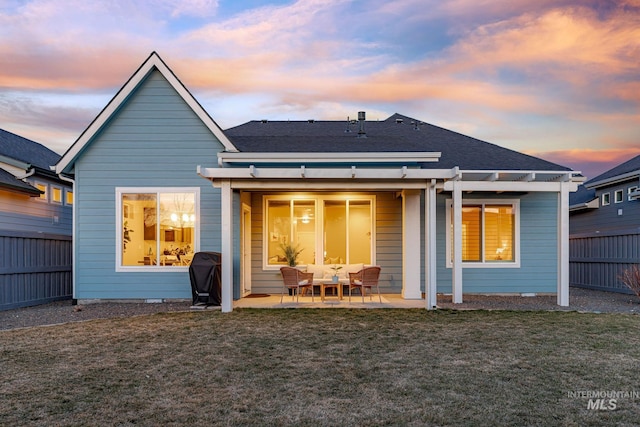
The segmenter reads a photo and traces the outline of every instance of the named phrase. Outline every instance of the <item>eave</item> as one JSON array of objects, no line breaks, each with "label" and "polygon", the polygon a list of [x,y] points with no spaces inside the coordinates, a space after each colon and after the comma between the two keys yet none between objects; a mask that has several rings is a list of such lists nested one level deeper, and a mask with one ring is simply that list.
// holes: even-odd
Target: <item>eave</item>
[{"label": "eave", "polygon": [[570,212],[574,212],[586,210],[598,209],[599,207],[599,200],[600,199],[596,198],[590,201],[570,206],[569,209]]},{"label": "eave", "polygon": [[623,174],[596,181],[585,183],[585,188],[589,189],[593,189],[605,186],[618,184],[619,183],[636,179],[640,178],[640,170],[636,170]]}]

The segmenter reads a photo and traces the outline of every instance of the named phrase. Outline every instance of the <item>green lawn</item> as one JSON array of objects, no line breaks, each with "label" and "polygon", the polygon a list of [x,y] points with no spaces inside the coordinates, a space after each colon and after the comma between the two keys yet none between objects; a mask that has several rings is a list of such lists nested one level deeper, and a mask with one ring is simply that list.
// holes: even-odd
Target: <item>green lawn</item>
[{"label": "green lawn", "polygon": [[[243,309],[224,314],[218,311],[160,314],[0,332],[0,425],[68,426],[244,425],[456,425],[516,425],[565,426],[637,425],[640,415],[640,316],[565,312],[466,311],[305,309],[275,310]],[[588,409],[590,399],[576,392],[590,392],[613,391],[637,395],[616,398],[615,409]],[[612,407],[607,398],[604,407]]]}]

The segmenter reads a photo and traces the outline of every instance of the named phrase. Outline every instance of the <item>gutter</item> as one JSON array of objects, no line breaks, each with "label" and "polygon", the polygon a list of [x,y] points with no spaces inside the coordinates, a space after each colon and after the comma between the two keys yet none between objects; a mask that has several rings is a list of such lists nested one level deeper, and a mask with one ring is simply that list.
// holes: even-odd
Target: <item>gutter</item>
[{"label": "gutter", "polygon": [[640,175],[640,170],[636,170],[634,171],[604,179],[592,182],[585,183],[585,188],[589,189],[593,189],[604,186],[609,185],[613,185],[622,182],[627,181],[634,178],[638,178]]}]

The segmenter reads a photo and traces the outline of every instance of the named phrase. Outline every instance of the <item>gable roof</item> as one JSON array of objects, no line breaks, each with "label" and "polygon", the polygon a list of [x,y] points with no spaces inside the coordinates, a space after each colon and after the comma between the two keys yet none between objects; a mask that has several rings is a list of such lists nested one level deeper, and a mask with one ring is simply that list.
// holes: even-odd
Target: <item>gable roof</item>
[{"label": "gable roof", "polygon": [[218,125],[209,115],[156,52],[152,52],[149,56],[79,137],[62,157],[56,166],[56,173],[70,173],[76,160],[92,141],[94,137],[129,98],[130,96],[153,70],[159,71],[163,76],[202,121],[205,125],[219,140],[227,151],[237,151]]},{"label": "gable roof", "polygon": [[9,163],[27,170],[31,167],[35,167],[49,172],[51,166],[55,165],[60,160],[60,155],[41,144],[2,129],[0,129],[0,157],[5,163]]},{"label": "gable roof", "polygon": [[353,153],[441,153],[439,161],[422,163],[422,168],[447,169],[458,167],[463,170],[528,170],[551,171],[570,171],[571,169],[548,161],[511,150],[396,113],[383,121],[364,121],[365,137],[358,137],[360,123],[356,121],[253,121],[225,130],[230,140],[239,151],[251,153],[338,153],[342,152]]},{"label": "gable roof", "polygon": [[591,179],[583,184],[587,188],[594,188],[614,184],[618,182],[640,178],[640,155],[635,157]]}]

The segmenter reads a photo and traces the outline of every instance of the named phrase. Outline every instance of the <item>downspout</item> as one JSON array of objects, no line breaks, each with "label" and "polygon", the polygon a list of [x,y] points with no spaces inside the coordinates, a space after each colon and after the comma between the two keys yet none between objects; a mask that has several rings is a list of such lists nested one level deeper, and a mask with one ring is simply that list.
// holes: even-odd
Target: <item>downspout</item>
[{"label": "downspout", "polygon": [[76,264],[75,260],[76,256],[76,204],[75,181],[59,172],[58,177],[62,180],[71,183],[72,187],[73,194],[72,215],[72,300],[73,298],[72,304],[77,306],[76,289]]}]

